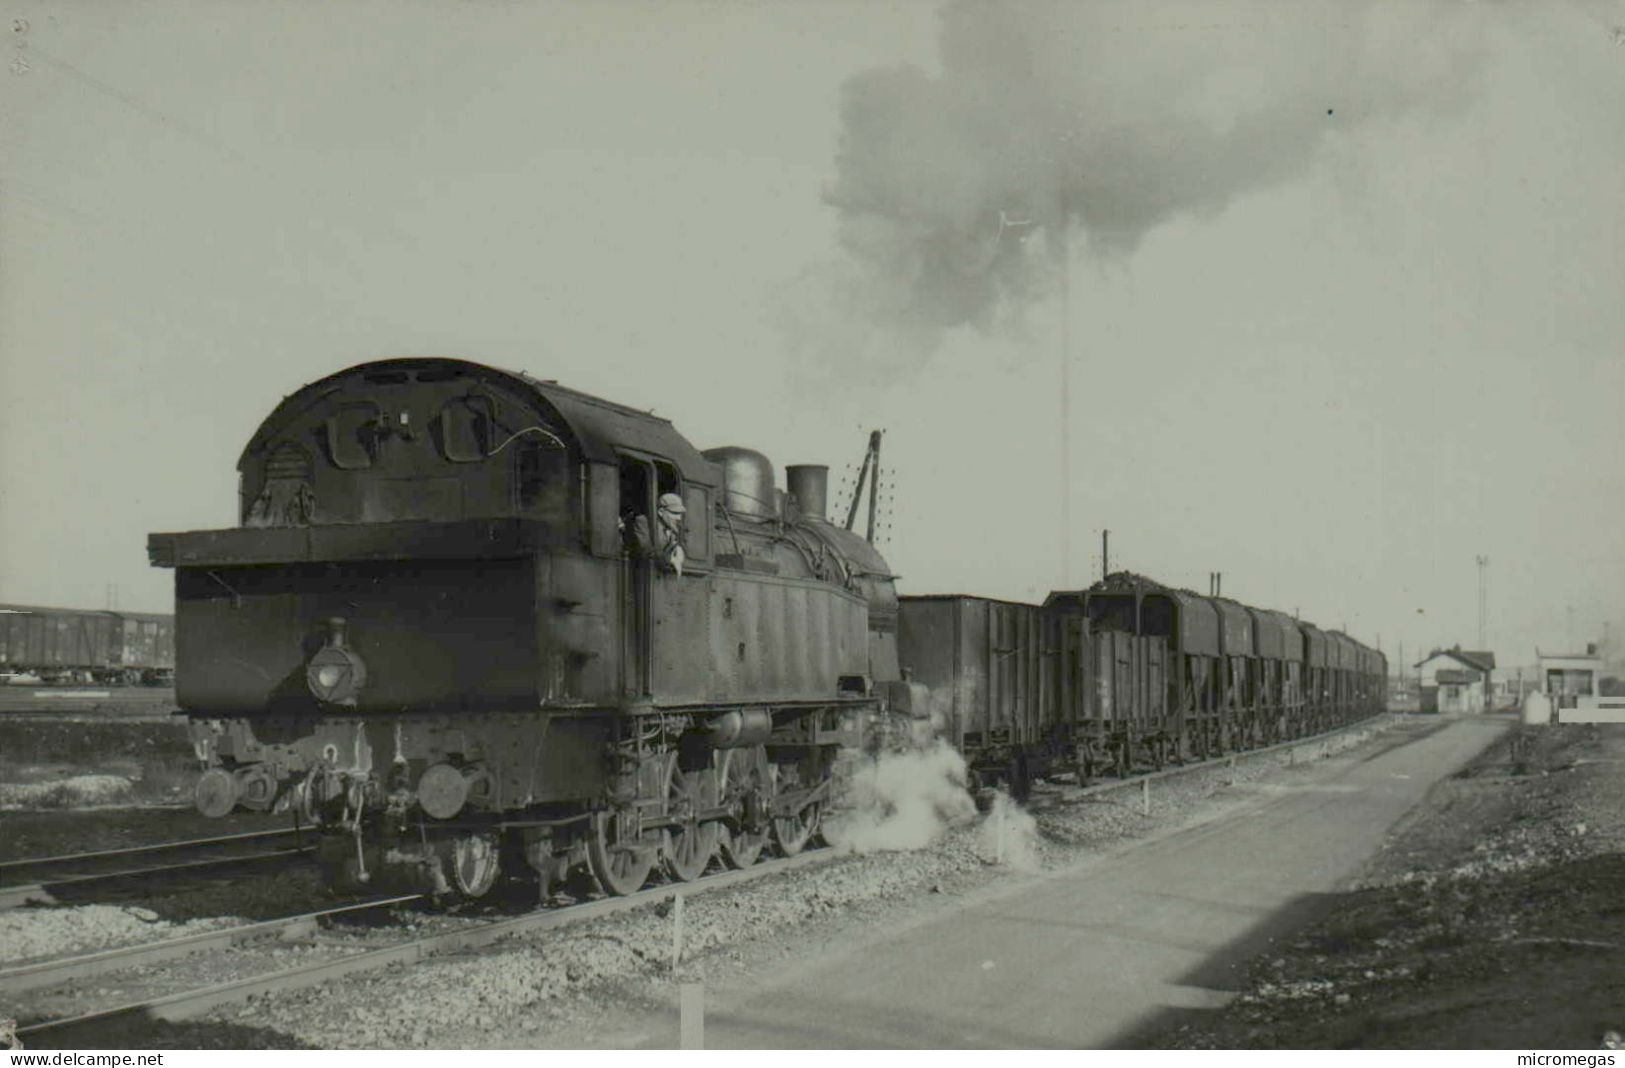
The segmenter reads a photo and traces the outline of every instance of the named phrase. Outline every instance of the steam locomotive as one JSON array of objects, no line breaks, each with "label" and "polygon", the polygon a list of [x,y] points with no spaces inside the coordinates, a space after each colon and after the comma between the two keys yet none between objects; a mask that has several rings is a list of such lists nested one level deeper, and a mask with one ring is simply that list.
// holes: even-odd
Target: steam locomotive
[{"label": "steam locomotive", "polygon": [[[176,569],[176,691],[205,770],[195,792],[202,813],[286,809],[321,829],[319,856],[334,885],[401,883],[445,895],[482,896],[503,872],[551,884],[584,871],[609,895],[636,892],[658,865],[673,880],[698,879],[713,861],[747,867],[768,848],[795,855],[817,834],[845,756],[883,736],[932,729],[959,744],[978,777],[1021,786],[1037,773],[1118,771],[1271,740],[1373,710],[1375,660],[1332,681],[1321,646],[1294,645],[1290,660],[1273,637],[1241,636],[1242,620],[1285,623],[1126,575],[1034,606],[967,598],[898,598],[894,574],[867,540],[826,519],[827,467],[789,466],[783,491],[766,456],[737,446],[699,452],[664,419],[527,376],[451,359],[395,359],[363,364],[308,385],[282,401],[241,452],[238,528],[150,535],[151,562]],[[678,563],[647,550],[639,537],[672,494],[687,516]]]}]

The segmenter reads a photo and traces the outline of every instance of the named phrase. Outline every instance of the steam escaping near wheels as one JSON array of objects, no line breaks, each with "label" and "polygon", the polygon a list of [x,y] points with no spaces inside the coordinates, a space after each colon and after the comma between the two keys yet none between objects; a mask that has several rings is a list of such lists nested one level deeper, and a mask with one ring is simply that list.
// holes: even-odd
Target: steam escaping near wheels
[{"label": "steam escaping near wheels", "polygon": [[860,853],[922,849],[936,841],[951,827],[975,819],[977,808],[968,788],[968,775],[964,758],[945,741],[938,738],[922,749],[863,756],[852,768],[844,804],[825,818],[824,836],[837,850]]},{"label": "steam escaping near wheels", "polygon": [[994,793],[992,802],[977,829],[976,852],[983,863],[1005,867],[1018,872],[1032,872],[1040,869],[1041,861],[1038,849],[1039,834],[1036,819],[1002,790]]}]

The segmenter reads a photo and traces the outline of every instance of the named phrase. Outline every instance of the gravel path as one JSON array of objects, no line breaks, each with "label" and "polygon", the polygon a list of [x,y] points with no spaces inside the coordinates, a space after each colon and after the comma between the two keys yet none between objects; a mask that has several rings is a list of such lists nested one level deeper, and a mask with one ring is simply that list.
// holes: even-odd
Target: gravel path
[{"label": "gravel path", "polygon": [[1594,1049],[1609,1031],[1625,1031],[1625,836],[1625,792],[1618,777],[1625,764],[1625,726],[1519,727],[1457,776],[1437,785],[1322,921],[1250,964],[1246,989],[1233,1006],[1219,1012],[1200,1012],[1148,1039],[1178,1048],[1401,1048]]}]

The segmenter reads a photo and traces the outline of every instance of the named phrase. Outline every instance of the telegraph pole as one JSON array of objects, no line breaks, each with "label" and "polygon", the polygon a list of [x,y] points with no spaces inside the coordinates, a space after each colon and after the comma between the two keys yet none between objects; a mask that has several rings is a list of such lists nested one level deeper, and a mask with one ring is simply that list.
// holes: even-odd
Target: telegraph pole
[{"label": "telegraph pole", "polygon": [[1061,451],[1060,464],[1062,499],[1061,538],[1061,572],[1064,588],[1072,588],[1070,541],[1072,516],[1071,500],[1073,491],[1071,476],[1070,391],[1070,246],[1067,221],[1063,212],[1059,222],[1061,259],[1060,342],[1060,375],[1059,390]]},{"label": "telegraph pole", "polygon": [[1488,581],[1488,572],[1489,558],[1479,554],[1476,558],[1479,579],[1478,594],[1478,649],[1482,651],[1486,646]]}]

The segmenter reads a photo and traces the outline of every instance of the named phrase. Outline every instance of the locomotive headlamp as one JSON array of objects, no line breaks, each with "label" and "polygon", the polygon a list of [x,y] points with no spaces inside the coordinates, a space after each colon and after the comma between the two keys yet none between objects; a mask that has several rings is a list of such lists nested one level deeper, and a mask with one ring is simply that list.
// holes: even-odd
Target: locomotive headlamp
[{"label": "locomotive headlamp", "polygon": [[328,621],[330,632],[327,644],[312,657],[307,666],[306,678],[308,688],[318,700],[335,704],[353,704],[367,677],[365,663],[356,653],[346,647],[344,635],[345,622],[344,618],[334,617]]}]

